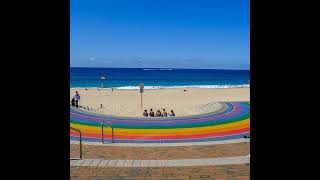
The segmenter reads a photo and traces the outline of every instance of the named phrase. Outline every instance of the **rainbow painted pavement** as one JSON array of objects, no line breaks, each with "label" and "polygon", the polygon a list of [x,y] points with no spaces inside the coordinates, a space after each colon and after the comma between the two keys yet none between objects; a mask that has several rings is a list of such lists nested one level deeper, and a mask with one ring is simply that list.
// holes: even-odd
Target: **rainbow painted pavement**
[{"label": "rainbow painted pavement", "polygon": [[[118,117],[99,115],[81,110],[76,108],[70,107],[70,126],[81,130],[84,141],[101,142],[101,122],[104,121],[112,125],[114,129],[114,143],[165,143],[198,142],[224,140],[242,138],[250,135],[250,102],[221,102],[222,106],[219,110],[211,113],[194,116],[182,117],[152,118],[138,118]],[[111,142],[111,128],[104,128],[104,132],[105,142]],[[70,130],[70,136],[71,140],[79,140],[79,135],[75,132]]]}]

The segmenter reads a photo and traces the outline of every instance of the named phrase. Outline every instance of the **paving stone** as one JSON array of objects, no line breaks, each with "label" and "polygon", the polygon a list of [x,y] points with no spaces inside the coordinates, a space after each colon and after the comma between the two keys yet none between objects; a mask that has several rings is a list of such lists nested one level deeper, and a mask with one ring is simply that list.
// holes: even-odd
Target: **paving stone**
[{"label": "paving stone", "polygon": [[[207,158],[225,157],[236,156],[242,156],[250,154],[250,145],[248,142],[247,144],[240,142],[240,143],[205,145],[195,145],[197,143],[189,143],[194,145],[193,146],[177,146],[151,147],[153,146],[147,147],[109,146],[84,145],[83,150],[85,153],[85,157],[89,159],[119,159],[142,160],[150,160],[155,159],[159,160],[164,159],[184,159]],[[79,154],[79,147],[75,144],[71,144],[70,156],[73,157]]]},{"label": "paving stone", "polygon": [[[165,146],[158,146],[150,145],[137,147],[121,145],[117,146],[103,145],[84,145],[83,151],[86,159],[78,160],[70,160],[70,179],[134,179],[167,179],[182,179],[212,179],[221,180],[225,179],[232,180],[250,179],[250,158],[245,157],[250,153],[250,143],[241,143],[244,142],[251,142],[245,139],[243,140],[231,141],[227,144],[219,144],[193,143],[189,143],[185,146],[177,146],[173,143]],[[79,144],[71,144],[71,155],[77,156],[79,152]]]}]

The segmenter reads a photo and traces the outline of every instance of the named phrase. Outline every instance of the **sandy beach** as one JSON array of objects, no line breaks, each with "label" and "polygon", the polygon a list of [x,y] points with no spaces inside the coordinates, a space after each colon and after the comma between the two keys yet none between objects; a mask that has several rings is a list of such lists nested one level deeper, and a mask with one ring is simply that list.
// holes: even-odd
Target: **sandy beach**
[{"label": "sandy beach", "polygon": [[[153,109],[153,111],[165,109],[168,113],[172,108],[178,117],[201,114],[207,111],[214,111],[215,109],[219,109],[219,102],[244,101],[250,101],[250,88],[223,88],[219,89],[209,88],[187,88],[183,89],[179,88],[175,89],[156,89],[144,90],[142,96],[143,106],[141,110],[141,99],[139,90],[125,90],[113,89],[113,93],[111,89],[93,89],[93,88],[85,90],[85,88],[70,88],[70,98],[72,98],[75,92],[78,91],[81,97],[79,105],[83,106],[87,106],[98,111],[94,113],[117,116],[136,117],[142,117],[143,109]],[[100,104],[102,104],[103,108],[99,108]]]}]

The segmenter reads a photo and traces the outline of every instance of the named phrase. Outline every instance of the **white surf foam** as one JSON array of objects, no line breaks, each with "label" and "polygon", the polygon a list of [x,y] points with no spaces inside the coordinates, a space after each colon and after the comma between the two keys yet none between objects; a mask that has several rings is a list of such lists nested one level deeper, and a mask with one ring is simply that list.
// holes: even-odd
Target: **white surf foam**
[{"label": "white surf foam", "polygon": [[[144,86],[144,89],[164,89],[181,88],[218,88],[216,89],[225,88],[248,88],[251,86],[248,84],[243,84],[241,85],[197,85],[179,86]],[[113,87],[113,89],[121,89],[126,90],[135,89],[139,89],[139,86],[125,86],[121,87]],[[98,87],[73,87],[69,89],[80,89],[78,88],[85,89],[111,89],[111,87],[104,88]]]},{"label": "white surf foam", "polygon": [[162,69],[141,69],[144,70],[156,70],[154,71],[159,70],[174,70],[172,69],[164,69],[160,68]]},{"label": "white surf foam", "polygon": [[[180,86],[144,86],[144,89],[161,89],[184,88],[246,88],[251,86],[248,84],[244,84],[242,85],[198,85]],[[139,89],[139,86],[125,86],[123,87],[116,87],[113,89]]]}]

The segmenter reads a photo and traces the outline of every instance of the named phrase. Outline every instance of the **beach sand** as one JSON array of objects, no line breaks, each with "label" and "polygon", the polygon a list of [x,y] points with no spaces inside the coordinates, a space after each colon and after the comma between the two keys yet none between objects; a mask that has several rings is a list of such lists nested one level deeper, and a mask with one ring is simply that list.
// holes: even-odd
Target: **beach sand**
[{"label": "beach sand", "polygon": [[[168,113],[172,108],[178,117],[201,114],[207,111],[213,111],[220,108],[218,101],[219,102],[250,101],[250,88],[227,88],[223,89],[203,88],[193,88],[161,89],[156,89],[144,90],[142,96],[143,106],[141,110],[140,100],[140,94],[139,90],[122,90],[114,89],[113,92],[109,89],[98,89],[72,88],[70,91],[70,98],[72,98],[75,92],[78,91],[81,97],[79,105],[86,106],[98,110],[94,113],[116,116],[137,117],[142,117],[143,110],[152,108],[153,111],[165,109]],[[102,104],[103,108],[99,108],[100,104]]]}]

